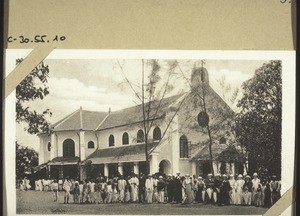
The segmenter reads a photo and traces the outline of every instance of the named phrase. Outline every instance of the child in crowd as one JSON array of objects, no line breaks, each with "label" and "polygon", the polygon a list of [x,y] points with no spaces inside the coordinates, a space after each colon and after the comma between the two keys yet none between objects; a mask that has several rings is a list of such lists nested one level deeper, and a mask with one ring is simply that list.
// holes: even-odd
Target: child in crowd
[{"label": "child in crowd", "polygon": [[131,187],[128,181],[129,177],[130,178],[129,176],[126,180],[125,191],[125,202],[128,203],[130,201]]},{"label": "child in crowd", "polygon": [[53,194],[54,202],[57,202],[58,198],[58,184],[56,180],[54,180],[51,186],[52,190],[53,190]]},{"label": "child in crowd", "polygon": [[79,185],[77,181],[75,184],[74,190],[73,188],[73,193],[74,203],[79,203],[79,198],[80,194]]},{"label": "child in crowd", "polygon": [[111,203],[112,202],[113,194],[112,184],[111,181],[108,181],[107,184],[107,203]]},{"label": "child in crowd", "polygon": [[89,195],[90,203],[92,203],[96,204],[96,197],[95,184],[94,180],[91,180],[89,184]]}]

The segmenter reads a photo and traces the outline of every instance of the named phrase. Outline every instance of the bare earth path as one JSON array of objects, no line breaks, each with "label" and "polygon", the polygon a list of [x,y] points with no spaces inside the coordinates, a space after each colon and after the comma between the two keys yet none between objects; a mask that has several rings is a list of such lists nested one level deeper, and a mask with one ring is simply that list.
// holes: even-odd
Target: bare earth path
[{"label": "bare earth path", "polygon": [[53,202],[52,192],[28,191],[21,191],[17,190],[17,213],[20,214],[92,214],[121,214],[129,215],[131,214],[148,215],[170,214],[175,215],[210,215],[214,214],[253,215],[261,215],[267,211],[268,209],[262,208],[239,206],[219,206],[195,204],[188,205],[174,204],[124,204],[120,203],[108,204],[63,204],[63,193],[59,192],[59,198],[58,202]]}]

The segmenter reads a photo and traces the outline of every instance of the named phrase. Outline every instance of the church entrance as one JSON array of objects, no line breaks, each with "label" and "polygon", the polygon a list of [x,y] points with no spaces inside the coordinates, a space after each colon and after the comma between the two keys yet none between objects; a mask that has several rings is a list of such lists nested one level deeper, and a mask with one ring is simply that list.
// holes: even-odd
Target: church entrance
[{"label": "church entrance", "polygon": [[159,173],[166,174],[170,174],[172,172],[171,168],[171,164],[169,160],[162,160],[159,164]]},{"label": "church entrance", "polygon": [[63,165],[63,178],[69,177],[71,179],[75,179],[79,176],[78,173],[78,166],[77,164],[75,165]]}]

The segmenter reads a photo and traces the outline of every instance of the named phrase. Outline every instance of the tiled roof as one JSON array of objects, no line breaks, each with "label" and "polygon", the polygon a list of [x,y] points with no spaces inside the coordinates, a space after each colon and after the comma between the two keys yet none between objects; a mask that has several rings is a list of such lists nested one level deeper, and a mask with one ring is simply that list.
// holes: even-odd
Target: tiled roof
[{"label": "tiled roof", "polygon": [[78,157],[57,157],[53,158],[50,162],[49,160],[48,165],[55,165],[70,164],[77,164],[79,162],[80,158]]},{"label": "tiled roof", "polygon": [[[236,155],[237,159],[244,157],[240,149],[237,147],[233,145],[219,144],[213,144],[212,147],[212,154],[213,160],[217,159],[221,159],[220,158],[221,155],[226,157],[228,152],[229,153],[232,154],[231,157],[233,159],[234,159]],[[199,150],[196,154],[192,155],[192,160],[209,160],[210,158],[208,142],[203,148]],[[234,158],[233,158],[233,154],[235,155]],[[226,155],[223,154],[226,153]]]},{"label": "tiled roof", "polygon": [[[135,123],[144,121],[143,120],[143,114],[142,105],[136,105],[138,106],[131,107],[114,112],[110,113],[108,117],[105,120],[96,130],[102,130],[120,126],[129,125]],[[154,118],[155,116],[155,119],[160,118],[164,116],[171,105],[176,103],[184,94],[180,94],[173,96],[163,99],[156,115],[155,114],[156,108],[158,107],[159,103],[158,101],[153,102],[151,105],[150,114],[149,113],[150,118]],[[148,106],[148,103],[145,104],[146,110]]]},{"label": "tiled roof", "polygon": [[[142,104],[135,106],[109,113],[105,112],[88,111],[79,109],[71,114],[52,125],[54,131],[84,130],[97,130],[99,131],[111,128],[123,126],[137,123],[143,121],[143,115]],[[159,104],[159,101],[154,101],[151,105],[149,117],[157,119],[162,118],[171,107],[172,109],[172,105],[178,104],[183,98],[185,94],[179,94],[174,96],[163,99],[159,109],[157,113],[155,113],[157,108]],[[208,90],[213,97],[219,103],[229,112],[233,112],[231,108],[224,101],[210,86]],[[146,103],[145,106],[147,112],[148,103]]]},{"label": "tiled roof", "polygon": [[[103,112],[99,112],[82,110],[78,109],[78,110],[69,115],[51,126],[54,128],[54,131],[77,130],[94,130],[105,118],[108,114],[109,113]],[[82,125],[81,122],[81,116],[80,112],[82,112]]]},{"label": "tiled roof", "polygon": [[47,167],[48,162],[41,164],[35,167],[34,167],[33,171],[34,169],[34,173],[39,171]]},{"label": "tiled roof", "polygon": [[[110,128],[132,124],[143,121],[142,109],[142,105],[135,106],[113,112],[110,113],[104,112],[88,111],[79,109],[64,118],[52,125],[51,125],[54,131],[85,130],[102,130]],[[150,118],[160,118],[164,116],[168,109],[171,105],[176,103],[183,94],[180,94],[163,99],[158,111],[155,116],[155,109],[159,103],[158,101],[153,102],[151,106],[150,113]],[[81,120],[81,116],[80,112],[82,112],[82,123]],[[146,102],[145,107],[149,106]]]},{"label": "tiled roof", "polygon": [[[145,159],[145,144],[137,144],[133,145],[129,145],[120,147],[114,147],[103,149],[99,149],[97,150],[87,157],[85,161],[90,160],[94,163],[112,163],[123,162],[144,161]],[[155,143],[149,143],[148,146],[148,151],[152,148],[154,147]]]}]

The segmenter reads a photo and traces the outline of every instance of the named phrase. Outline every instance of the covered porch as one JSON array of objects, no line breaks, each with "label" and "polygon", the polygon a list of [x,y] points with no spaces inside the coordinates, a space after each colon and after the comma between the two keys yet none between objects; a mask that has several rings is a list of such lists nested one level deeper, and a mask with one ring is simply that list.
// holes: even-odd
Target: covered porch
[{"label": "covered porch", "polygon": [[[213,172],[214,175],[218,173],[225,174],[234,174],[232,175],[240,174],[246,174],[248,169],[247,164],[247,157],[246,153],[242,152],[241,148],[234,145],[230,145],[216,144],[212,146]],[[191,158],[191,162],[194,168],[194,174],[203,176],[207,176],[207,174],[211,173],[211,166],[209,150],[208,146],[206,146]]]},{"label": "covered porch", "polygon": [[[133,145],[118,147],[114,147],[103,149],[98,149],[83,161],[80,165],[81,169],[80,174],[80,179],[84,179],[88,177],[92,177],[94,178],[100,175],[110,177],[120,175],[122,175],[126,177],[132,174],[145,174],[149,168],[146,162],[145,149],[145,144],[136,144],[138,145]],[[148,151],[154,146],[154,143],[148,145]]]},{"label": "covered porch", "polygon": [[79,164],[80,158],[78,157],[57,157],[49,161],[47,165],[48,167],[49,178],[54,179],[63,179],[67,177],[74,179],[75,179],[79,177]]}]

